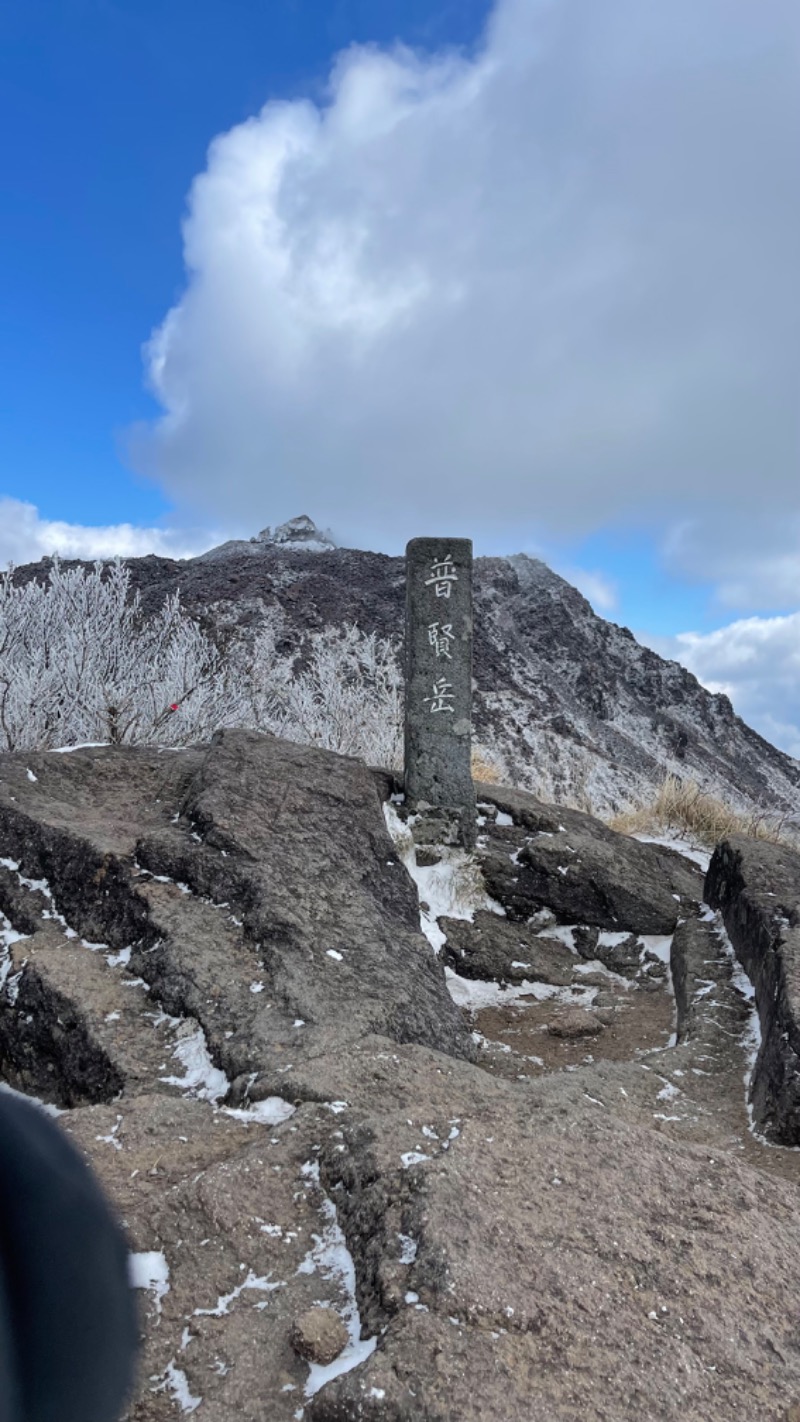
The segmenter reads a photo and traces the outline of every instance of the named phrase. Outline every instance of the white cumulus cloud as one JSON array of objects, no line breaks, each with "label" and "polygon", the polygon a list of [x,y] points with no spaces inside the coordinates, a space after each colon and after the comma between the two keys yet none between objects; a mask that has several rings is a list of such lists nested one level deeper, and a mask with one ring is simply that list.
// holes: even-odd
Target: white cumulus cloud
[{"label": "white cumulus cloud", "polygon": [[86,526],[64,521],[43,519],[35,505],[12,498],[0,496],[0,568],[34,562],[47,555],[58,554],[65,559],[94,559],[141,556],[151,553],[173,558],[191,557],[220,541],[214,534],[204,535],[180,530],[136,527],[127,523],[104,526]]},{"label": "white cumulus cloud", "polygon": [[753,552],[746,533],[756,491],[775,555],[789,552],[786,515],[800,516],[797,404],[800,187],[794,179],[800,123],[800,6],[790,0],[499,0],[477,53],[424,55],[402,48],[352,47],[336,59],[325,101],[269,102],[255,117],[216,138],[192,188],[185,226],[186,291],[148,345],[148,372],[164,417],[132,438],[137,462],[183,507],[253,527],[306,510],[344,541],[397,550],[406,537],[436,528],[474,536],[482,551],[499,535],[578,534],[633,514],[663,528],[690,517],[708,542],[723,506],[741,559]]}]

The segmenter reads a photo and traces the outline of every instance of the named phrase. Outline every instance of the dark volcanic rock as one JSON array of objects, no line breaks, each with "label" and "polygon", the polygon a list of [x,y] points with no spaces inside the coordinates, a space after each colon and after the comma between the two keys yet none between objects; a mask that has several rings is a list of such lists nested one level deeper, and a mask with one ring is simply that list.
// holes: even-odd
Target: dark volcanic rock
[{"label": "dark volcanic rock", "polygon": [[[208,747],[163,755],[156,748],[95,748],[67,754],[7,755],[0,770],[0,845],[28,879],[46,881],[54,910],[88,941],[127,951],[131,966],[168,1013],[188,1014],[202,1025],[214,1058],[232,1077],[265,1074],[277,1084],[282,1065],[372,1032],[470,1054],[469,1039],[434,958],[420,933],[416,894],[385,830],[376,779],[358,762],[253,733],[219,732]],[[57,1000],[65,985],[50,974],[53,1013],[36,1015],[30,1029],[34,1034],[58,1018]],[[32,957],[16,987],[20,996],[42,992]],[[226,991],[220,992],[220,957],[226,964]]]},{"label": "dark volcanic rock", "polygon": [[800,1146],[800,854],[783,846],[736,836],[717,845],[706,879],[705,900],[720,911],[734,948],[754,986],[763,1038],[751,1080],[751,1100],[755,1119],[768,1136],[785,1145]]},{"label": "dark volcanic rock", "polygon": [[[488,892],[500,902],[512,919],[526,920],[543,908],[550,909],[560,922],[594,926],[606,930],[658,935],[671,933],[677,921],[681,896],[695,901],[700,895],[701,877],[683,857],[614,832],[591,816],[548,807],[519,791],[510,796],[498,791],[495,802],[501,807],[515,805],[517,823],[513,826],[487,826],[481,841],[481,860]],[[481,786],[481,794],[495,798],[495,792]]]},{"label": "dark volcanic rock", "polygon": [[477,911],[472,921],[444,917],[438,921],[448,941],[442,951],[443,961],[461,976],[476,979],[515,982],[526,980],[540,981],[556,985],[567,985],[571,982],[575,959],[567,947],[558,940],[540,936],[534,928],[514,922],[486,911]]}]

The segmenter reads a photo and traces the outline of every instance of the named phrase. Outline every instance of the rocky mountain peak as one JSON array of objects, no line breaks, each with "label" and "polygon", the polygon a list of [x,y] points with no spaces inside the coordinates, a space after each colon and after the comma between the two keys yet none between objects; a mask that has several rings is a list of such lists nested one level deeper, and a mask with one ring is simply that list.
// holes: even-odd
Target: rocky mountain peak
[{"label": "rocky mountain peak", "polygon": [[329,530],[321,531],[308,515],[299,515],[276,527],[274,531],[268,526],[259,532],[251,542],[278,548],[303,549],[307,551],[329,551],[336,546]]},{"label": "rocky mountain peak", "polygon": [[259,555],[276,550],[284,551],[331,552],[337,547],[329,530],[320,530],[311,518],[304,514],[293,518],[273,529],[269,525],[249,540],[230,540],[201,554],[195,561],[217,561],[243,555]]}]

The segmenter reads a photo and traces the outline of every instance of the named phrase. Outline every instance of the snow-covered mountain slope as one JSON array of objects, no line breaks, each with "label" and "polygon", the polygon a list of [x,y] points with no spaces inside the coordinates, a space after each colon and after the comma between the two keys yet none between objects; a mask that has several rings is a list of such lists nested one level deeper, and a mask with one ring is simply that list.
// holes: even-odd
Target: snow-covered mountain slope
[{"label": "snow-covered mountain slope", "polygon": [[[628,630],[598,617],[579,592],[539,560],[518,556],[475,560],[475,728],[479,742],[500,755],[510,781],[550,799],[582,802],[602,814],[648,798],[667,772],[698,781],[708,791],[773,809],[800,810],[800,763],[772,746],[735,715],[727,696],[708,693],[690,672],[639,644]],[[131,587],[140,591],[144,608],[154,612],[178,588],[184,607],[218,638],[232,625],[253,628],[268,609],[279,606],[285,615],[287,645],[299,645],[306,634],[348,622],[384,636],[400,636],[404,620],[404,559],[335,546],[305,517],[248,542],[230,543],[191,560],[177,561],[153,556],[130,559]],[[17,569],[15,581],[46,576],[45,562]]]}]

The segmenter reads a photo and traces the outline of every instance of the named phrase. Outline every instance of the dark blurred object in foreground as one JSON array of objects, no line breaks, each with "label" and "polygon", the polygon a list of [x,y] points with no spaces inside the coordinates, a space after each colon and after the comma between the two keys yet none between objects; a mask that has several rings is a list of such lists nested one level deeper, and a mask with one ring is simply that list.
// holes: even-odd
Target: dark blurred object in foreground
[{"label": "dark blurred object in foreground", "polygon": [[100,1187],[74,1146],[44,1112],[14,1095],[0,1091],[0,1422],[117,1422],[132,1386],[138,1341],[135,1299],[128,1282],[126,1242]]}]

